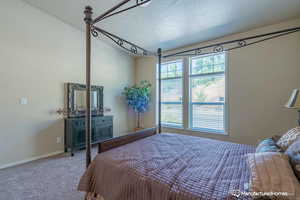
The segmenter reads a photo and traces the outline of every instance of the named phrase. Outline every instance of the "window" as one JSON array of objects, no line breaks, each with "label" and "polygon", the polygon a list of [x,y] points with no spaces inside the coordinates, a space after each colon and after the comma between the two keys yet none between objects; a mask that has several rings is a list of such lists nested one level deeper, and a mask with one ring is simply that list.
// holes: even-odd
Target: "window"
[{"label": "window", "polygon": [[169,127],[177,127],[195,130],[200,132],[217,133],[225,134],[227,128],[226,123],[226,78],[225,74],[226,70],[226,58],[225,53],[218,53],[201,56],[197,56],[174,61],[170,62],[162,63],[161,70],[161,117],[163,125]]},{"label": "window", "polygon": [[182,87],[183,85],[183,62],[180,60],[172,62],[163,63],[161,67],[161,88],[162,92],[161,97],[162,98],[161,103],[161,115],[163,124],[168,126],[183,127],[183,105],[182,107],[183,91]]},{"label": "window", "polygon": [[225,117],[225,69],[225,53],[220,54],[215,54],[206,56],[196,57],[192,57],[190,60],[190,73],[189,77],[190,87],[189,119],[189,124],[190,128],[194,129],[198,129],[206,132],[210,132],[225,133],[225,125],[224,121]]}]

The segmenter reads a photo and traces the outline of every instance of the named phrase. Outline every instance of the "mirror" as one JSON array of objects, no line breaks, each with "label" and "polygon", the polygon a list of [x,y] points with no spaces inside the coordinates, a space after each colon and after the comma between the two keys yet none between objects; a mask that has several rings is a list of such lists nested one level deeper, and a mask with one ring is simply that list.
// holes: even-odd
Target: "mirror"
[{"label": "mirror", "polygon": [[[74,106],[75,110],[82,111],[84,111],[86,108],[86,91],[84,90],[75,90],[74,93]],[[91,91],[91,109],[94,110],[98,108],[98,104],[97,97],[98,99],[97,91]]]},{"label": "mirror", "polygon": [[[85,115],[86,105],[86,89],[85,85],[81,84],[72,83],[68,83],[67,85],[68,95],[68,116],[71,117],[78,117],[83,116]],[[103,115],[103,87],[101,86],[92,86],[91,89],[91,105],[92,115]]]}]

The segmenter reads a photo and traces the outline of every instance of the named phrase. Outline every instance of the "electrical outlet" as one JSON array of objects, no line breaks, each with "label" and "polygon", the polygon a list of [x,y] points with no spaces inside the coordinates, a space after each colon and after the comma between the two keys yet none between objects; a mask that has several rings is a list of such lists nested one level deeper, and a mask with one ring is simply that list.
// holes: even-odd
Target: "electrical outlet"
[{"label": "electrical outlet", "polygon": [[57,137],[56,139],[56,143],[60,144],[62,141],[62,137]]}]

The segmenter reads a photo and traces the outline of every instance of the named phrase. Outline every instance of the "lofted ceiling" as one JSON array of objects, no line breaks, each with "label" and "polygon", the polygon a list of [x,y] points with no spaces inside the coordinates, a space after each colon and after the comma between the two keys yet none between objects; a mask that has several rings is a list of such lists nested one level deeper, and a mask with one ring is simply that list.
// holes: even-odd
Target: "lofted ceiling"
[{"label": "lofted ceiling", "polygon": [[[154,51],[159,47],[167,50],[176,48],[219,37],[230,34],[244,31],[298,17],[300,17],[300,0],[152,0],[151,4],[146,7],[140,7],[112,17],[97,24],[100,27],[149,50]],[[84,30],[83,13],[84,7],[88,5],[92,6],[94,10],[94,17],[98,16],[108,9],[122,0],[50,0],[46,1],[38,0],[22,0],[46,12],[79,29]]]}]

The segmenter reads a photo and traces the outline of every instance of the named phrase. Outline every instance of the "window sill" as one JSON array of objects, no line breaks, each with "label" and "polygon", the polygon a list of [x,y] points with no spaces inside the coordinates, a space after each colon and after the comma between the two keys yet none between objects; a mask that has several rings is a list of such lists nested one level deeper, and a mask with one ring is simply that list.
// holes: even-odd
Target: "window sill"
[{"label": "window sill", "polygon": [[185,129],[185,130],[189,131],[202,133],[207,134],[211,134],[222,135],[227,136],[229,135],[228,132],[224,132],[216,130],[205,129],[195,128],[189,128]]},{"label": "window sill", "polygon": [[209,135],[214,134],[212,135],[216,135],[229,136],[228,132],[224,132],[211,130],[205,129],[189,128],[185,128],[177,126],[173,126],[162,124],[162,126],[163,128],[172,129],[184,131],[194,132],[201,133]]},{"label": "window sill", "polygon": [[162,124],[160,125],[164,128],[176,129],[180,130],[184,130],[184,127],[180,126],[173,125],[169,124]]}]

